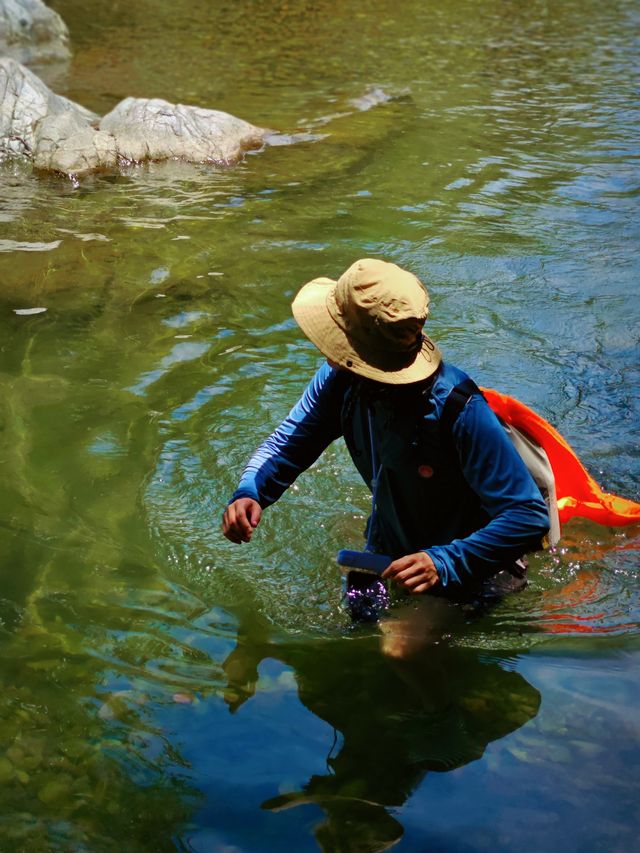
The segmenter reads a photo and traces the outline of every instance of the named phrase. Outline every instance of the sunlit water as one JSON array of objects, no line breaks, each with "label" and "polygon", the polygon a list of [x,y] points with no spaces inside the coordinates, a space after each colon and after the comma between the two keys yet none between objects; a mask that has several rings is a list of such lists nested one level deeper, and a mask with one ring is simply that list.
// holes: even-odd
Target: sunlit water
[{"label": "sunlit water", "polygon": [[[233,546],[219,536],[219,518],[250,450],[291,407],[320,358],[291,320],[289,304],[299,285],[320,274],[336,276],[358,256],[381,256],[408,266],[427,283],[433,300],[429,330],[449,357],[482,383],[517,395],[555,423],[606,489],[638,499],[638,193],[637,5],[632,2],[352,3],[154,2],[79,5],[65,0],[54,4],[70,25],[74,57],[69,68],[42,71],[57,90],[102,113],[130,93],[217,107],[287,135],[310,134],[313,140],[267,147],[232,170],[161,163],[73,183],[5,163],[0,172],[0,785],[0,850],[375,851],[398,843],[401,850],[635,850],[640,823],[638,774],[639,532],[571,523],[557,552],[532,556],[529,589],[485,613],[449,609],[427,615],[398,601],[384,625],[353,629],[344,614],[334,553],[360,542],[369,500],[342,446],[334,445],[267,515],[251,546]],[[427,643],[422,652],[407,654],[417,634]]]}]

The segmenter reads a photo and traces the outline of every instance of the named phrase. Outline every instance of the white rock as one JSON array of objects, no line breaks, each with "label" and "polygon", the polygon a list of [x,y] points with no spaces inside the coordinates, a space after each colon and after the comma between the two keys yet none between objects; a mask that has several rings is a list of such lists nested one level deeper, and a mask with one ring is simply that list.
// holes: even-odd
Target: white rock
[{"label": "white rock", "polygon": [[236,163],[246,151],[263,145],[267,131],[224,112],[174,104],[158,99],[151,100],[127,98],[99,122],[98,117],[79,105],[52,92],[37,76],[12,58],[0,59],[0,156],[11,157],[22,156],[31,160],[36,168],[59,172],[75,176],[102,169],[111,170],[123,163],[177,159],[190,162]]},{"label": "white rock", "polygon": [[40,124],[45,120],[50,121],[55,118],[60,118],[66,126],[72,126],[77,129],[83,127],[88,128],[97,117],[82,107],[61,96],[55,94],[32,72],[12,58],[0,59],[0,154],[12,155],[21,154],[33,159],[37,148]]},{"label": "white rock", "polygon": [[112,134],[116,139],[118,154],[124,159],[135,162],[150,160],[180,159],[192,162],[211,162],[221,164],[229,164],[237,162],[245,151],[261,147],[264,142],[266,131],[227,113],[193,106],[175,105],[160,99],[143,99],[130,97],[122,101],[100,121],[99,128]]},{"label": "white rock", "polygon": [[79,120],[77,115],[68,111],[45,117],[38,127],[37,143],[33,156],[34,167],[41,169],[60,172],[70,175],[81,174],[101,169],[112,169],[117,165],[118,157],[115,139],[110,134],[96,130],[88,124]]},{"label": "white rock", "polygon": [[69,36],[67,27],[61,17],[54,11],[50,9],[40,0],[0,0],[0,55],[11,57],[23,63],[41,63],[65,60],[70,58],[68,43]]}]

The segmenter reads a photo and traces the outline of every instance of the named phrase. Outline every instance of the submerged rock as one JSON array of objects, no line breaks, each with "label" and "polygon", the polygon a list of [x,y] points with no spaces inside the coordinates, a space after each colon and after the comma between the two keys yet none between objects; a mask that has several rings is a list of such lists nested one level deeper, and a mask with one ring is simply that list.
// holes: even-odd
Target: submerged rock
[{"label": "submerged rock", "polygon": [[48,806],[58,805],[68,800],[71,791],[72,779],[68,774],[60,774],[55,778],[45,783],[40,789],[38,793],[38,799],[44,804]]},{"label": "submerged rock", "polygon": [[362,96],[349,100],[350,105],[362,112],[367,111],[381,104],[387,103],[393,100],[394,96],[377,86],[369,88]]},{"label": "submerged rock", "polygon": [[64,21],[56,12],[50,9],[40,0],[0,0],[0,54],[13,58],[25,64],[52,62],[70,59],[70,53],[68,45],[69,33]]},{"label": "submerged rock", "polygon": [[5,757],[0,757],[0,783],[4,784],[5,783],[11,780],[14,774],[14,768],[12,763]]},{"label": "submerged rock", "polygon": [[0,64],[0,156],[21,156],[30,159],[36,168],[72,175],[84,174],[101,169],[112,170],[123,164],[176,159],[192,162],[207,162],[228,165],[237,162],[247,150],[258,148],[264,143],[267,131],[226,113],[192,106],[174,105],[159,99],[125,99],[100,121],[98,116],[65,98],[55,94],[33,73],[13,59],[1,59]]}]

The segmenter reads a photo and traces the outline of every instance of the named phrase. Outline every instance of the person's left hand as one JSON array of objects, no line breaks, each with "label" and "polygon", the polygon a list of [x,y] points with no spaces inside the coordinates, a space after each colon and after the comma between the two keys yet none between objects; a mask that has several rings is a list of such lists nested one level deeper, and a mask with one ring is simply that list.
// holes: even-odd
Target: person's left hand
[{"label": "person's left hand", "polygon": [[382,574],[381,578],[391,580],[413,593],[421,593],[425,592],[439,582],[439,576],[431,558],[426,552],[422,551],[398,559],[392,562]]}]

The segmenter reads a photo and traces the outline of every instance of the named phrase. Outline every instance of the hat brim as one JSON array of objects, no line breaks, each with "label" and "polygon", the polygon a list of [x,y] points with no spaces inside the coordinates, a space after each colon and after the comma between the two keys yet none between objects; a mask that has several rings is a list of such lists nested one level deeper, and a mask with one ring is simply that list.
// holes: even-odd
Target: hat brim
[{"label": "hat brim", "polygon": [[426,379],[435,373],[442,360],[441,354],[435,343],[424,334],[421,349],[410,355],[385,352],[366,351],[345,333],[332,317],[326,301],[333,293],[337,283],[329,278],[318,278],[308,283],[301,288],[292,305],[293,316],[304,333],[326,357],[340,366],[364,377],[386,384],[408,384]]}]

